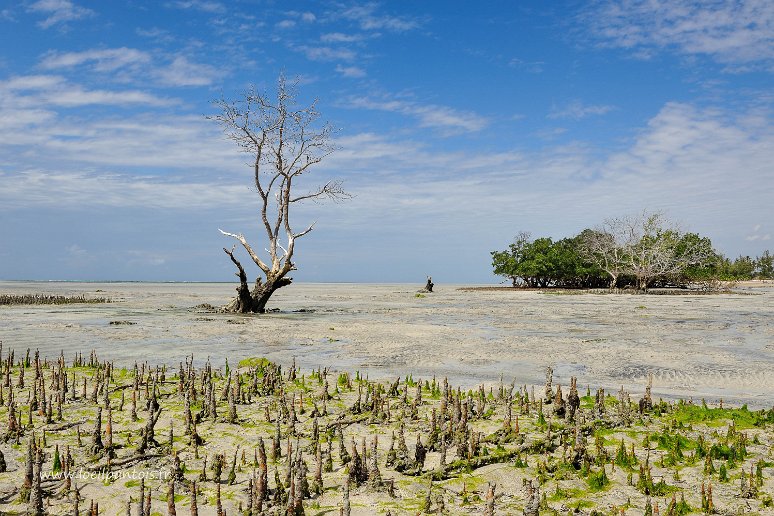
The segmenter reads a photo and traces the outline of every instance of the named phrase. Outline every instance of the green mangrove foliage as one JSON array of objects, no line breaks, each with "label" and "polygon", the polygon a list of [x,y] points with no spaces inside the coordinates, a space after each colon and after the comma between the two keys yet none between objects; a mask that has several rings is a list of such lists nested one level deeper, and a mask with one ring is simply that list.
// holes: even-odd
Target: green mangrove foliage
[{"label": "green mangrove foliage", "polygon": [[774,257],[767,251],[758,257],[741,256],[732,261],[714,248],[710,239],[696,233],[684,232],[660,213],[650,214],[645,212],[640,215],[609,219],[597,228],[584,230],[576,236],[555,241],[549,237],[532,238],[529,232],[520,232],[506,250],[491,252],[494,273],[508,279],[514,287],[521,286],[535,288],[633,288],[644,291],[652,287],[683,287],[695,285],[708,290],[719,288],[720,281],[774,278]]}]

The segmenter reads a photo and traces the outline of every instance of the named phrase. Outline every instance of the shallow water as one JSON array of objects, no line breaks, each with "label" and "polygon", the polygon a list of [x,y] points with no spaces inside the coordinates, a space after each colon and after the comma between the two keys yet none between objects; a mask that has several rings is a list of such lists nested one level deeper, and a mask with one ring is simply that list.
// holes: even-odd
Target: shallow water
[{"label": "shallow water", "polygon": [[[303,367],[330,367],[340,370],[359,370],[377,378],[409,374],[423,378],[448,376],[453,383],[468,387],[503,380],[520,384],[543,384],[546,365],[554,367],[555,383],[569,384],[569,376],[578,376],[579,386],[604,387],[611,393],[623,386],[639,397],[650,373],[654,374],[654,394],[744,402],[759,407],[774,405],[774,285],[744,289],[736,293],[706,296],[562,295],[514,291],[461,291],[455,286],[438,286],[436,292],[421,299],[414,296],[420,285],[323,284],[294,284],[277,292],[269,305],[282,311],[255,317],[205,313],[192,307],[202,303],[225,304],[234,292],[234,284],[0,282],[0,293],[84,294],[111,298],[114,303],[98,305],[22,306],[0,307],[0,336],[5,348],[21,353],[29,347],[53,358],[62,351],[69,360],[76,351],[96,350],[99,356],[127,366],[139,361],[174,365],[192,353],[199,364],[208,358],[217,365],[252,356],[264,356],[287,365],[294,357]],[[116,320],[136,323],[132,325],[109,325]]]}]

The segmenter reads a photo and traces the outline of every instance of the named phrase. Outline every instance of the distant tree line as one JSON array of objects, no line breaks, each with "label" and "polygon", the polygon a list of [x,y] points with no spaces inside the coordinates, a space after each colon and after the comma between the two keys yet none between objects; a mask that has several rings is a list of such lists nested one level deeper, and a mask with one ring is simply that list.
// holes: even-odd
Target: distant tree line
[{"label": "distant tree line", "polygon": [[709,238],[681,230],[660,213],[651,214],[644,212],[639,215],[608,219],[595,229],[586,229],[576,236],[555,241],[548,237],[533,238],[528,232],[520,232],[506,250],[491,252],[494,273],[510,280],[513,286],[575,288],[632,288],[643,291],[656,287],[684,287],[695,285],[708,289],[716,288],[719,281],[774,278],[774,258],[767,250],[759,257],[740,256],[733,261],[715,250]]}]

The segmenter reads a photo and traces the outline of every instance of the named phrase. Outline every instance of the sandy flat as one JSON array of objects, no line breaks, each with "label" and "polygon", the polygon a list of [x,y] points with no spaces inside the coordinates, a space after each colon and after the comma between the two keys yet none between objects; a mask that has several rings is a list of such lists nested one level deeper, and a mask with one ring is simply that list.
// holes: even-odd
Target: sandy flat
[{"label": "sandy flat", "polygon": [[[125,364],[143,360],[175,364],[191,353],[200,364],[209,356],[215,364],[261,355],[283,364],[294,358],[304,368],[323,366],[364,372],[377,379],[409,374],[423,378],[447,376],[456,385],[471,386],[503,380],[520,384],[542,384],[545,365],[553,366],[555,383],[568,384],[570,376],[578,376],[580,386],[603,387],[614,393],[622,386],[634,393],[642,392],[649,373],[654,375],[654,395],[750,403],[757,408],[774,405],[774,284],[740,285],[733,294],[666,296],[571,294],[512,291],[462,291],[456,286],[439,285],[435,293],[416,298],[418,285],[294,284],[277,292],[270,306],[281,311],[256,317],[206,313],[192,308],[200,303],[223,304],[232,296],[234,284],[62,283],[0,282],[0,293],[40,292],[105,296],[115,301],[104,305],[33,306],[0,307],[0,337],[6,349],[38,348],[43,355],[54,356],[63,350],[68,360],[75,350],[97,349],[99,356]],[[117,320],[135,323],[131,325],[109,325]]]}]

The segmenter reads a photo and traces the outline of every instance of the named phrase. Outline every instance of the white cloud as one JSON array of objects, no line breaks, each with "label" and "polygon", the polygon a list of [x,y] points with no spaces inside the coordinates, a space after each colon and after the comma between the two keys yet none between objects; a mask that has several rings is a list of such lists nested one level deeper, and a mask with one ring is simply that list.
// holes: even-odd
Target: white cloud
[{"label": "white cloud", "polygon": [[73,257],[81,258],[87,256],[87,251],[76,244],[72,244],[65,249],[66,252]]},{"label": "white cloud", "polygon": [[160,106],[172,104],[172,100],[160,98],[145,92],[133,90],[121,91],[97,90],[85,90],[76,85],[56,92],[50,92],[40,97],[44,104],[52,106],[73,107],[92,105],[117,105],[122,106],[138,104],[152,106]]},{"label": "white cloud", "polygon": [[591,26],[593,33],[606,45],[628,49],[645,58],[655,50],[674,49],[683,54],[709,56],[721,63],[732,65],[762,63],[769,67],[774,66],[774,3],[768,0],[746,0],[742,1],[722,0],[711,2],[696,2],[689,0],[628,0],[620,1],[604,0],[593,4],[584,17]]},{"label": "white cloud", "polygon": [[428,127],[439,127],[451,129],[458,129],[471,132],[479,131],[486,127],[489,123],[487,119],[472,112],[465,112],[444,106],[430,104],[422,106],[412,106],[407,109],[409,113],[419,118],[421,126]]},{"label": "white cloud", "polygon": [[[296,11],[289,11],[284,13],[287,17],[299,19],[302,23],[312,23],[317,20],[317,16],[313,13],[308,11],[304,12]],[[292,24],[295,25],[295,23]]]},{"label": "white cloud", "polygon": [[39,66],[45,69],[72,68],[87,63],[93,63],[93,67],[96,71],[105,72],[110,72],[121,68],[139,64],[146,64],[151,60],[150,55],[146,52],[130,48],[122,47],[111,49],[96,49],[79,52],[50,52],[43,57]]},{"label": "white cloud", "polygon": [[[403,168],[399,164],[406,164],[405,160],[415,157],[421,152],[421,146],[417,143],[390,139],[375,133],[361,133],[355,135],[341,136],[336,142],[338,150],[322,165],[335,169],[345,170],[350,169],[366,169],[374,163],[383,160],[389,160],[393,167]],[[425,155],[423,162],[427,160]]]},{"label": "white cloud", "polygon": [[757,119],[730,115],[722,111],[709,109],[700,110],[688,104],[667,103],[657,116],[650,120],[646,129],[627,153],[612,157],[608,165],[611,171],[628,174],[647,175],[653,172],[666,172],[671,169],[690,171],[695,179],[706,178],[713,172],[728,179],[730,175],[744,172],[756,174],[764,172],[759,159],[767,155],[774,155],[774,148],[766,148],[772,141],[774,134],[771,126],[761,126]]},{"label": "white cloud", "polygon": [[73,21],[94,15],[94,11],[76,5],[72,2],[68,0],[40,0],[27,7],[30,12],[40,13],[48,17],[38,23],[40,27],[46,29],[58,24],[65,24],[69,21]]},{"label": "white cloud", "polygon": [[320,40],[327,43],[347,43],[360,41],[363,39],[361,35],[346,34],[338,32],[332,33],[325,33],[320,36]]},{"label": "white cloud", "polygon": [[71,267],[75,267],[76,268],[91,265],[96,261],[96,257],[85,249],[74,243],[64,248],[64,253],[59,259]]},{"label": "white cloud", "polygon": [[314,61],[351,61],[356,57],[356,53],[350,49],[342,48],[335,48],[324,46],[313,46],[304,45],[293,48],[303,53],[306,55],[307,59]]},{"label": "white cloud", "polygon": [[53,110],[39,108],[19,109],[11,107],[0,108],[0,132],[6,139],[4,143],[7,145],[12,145],[16,143],[28,143],[28,138],[23,132],[33,126],[37,126],[47,124],[53,122],[56,118],[56,114]]},{"label": "white cloud", "polygon": [[[9,174],[0,171],[0,178],[3,182],[4,189],[0,196],[6,208],[27,208],[31,206],[47,206],[68,209],[86,206],[137,207],[148,207],[168,209],[206,209],[229,205],[237,199],[249,199],[250,193],[246,185],[221,184],[203,181],[163,180],[156,177],[109,173],[90,174],[77,172],[53,172],[49,170],[31,170]],[[78,253],[78,247],[72,248],[71,253]]]},{"label": "white cloud", "polygon": [[603,115],[616,109],[612,106],[606,105],[585,105],[579,101],[574,101],[563,107],[554,107],[548,115],[548,119],[568,119],[579,120],[590,116],[599,115]]},{"label": "white cloud", "polygon": [[174,41],[175,37],[167,30],[156,27],[153,27],[148,29],[138,28],[135,31],[139,36],[151,39],[159,43],[169,43]]},{"label": "white cloud", "polygon": [[217,127],[200,116],[166,115],[152,112],[118,113],[112,110],[98,109],[83,114],[79,111],[59,113],[60,109],[82,106],[153,106],[174,104],[176,100],[160,98],[141,91],[90,90],[55,77],[33,76],[29,78],[17,77],[0,83],[0,167],[23,170],[36,165],[63,170],[65,161],[71,163],[72,169],[77,171],[89,166],[102,166],[113,168],[143,166],[200,169],[204,167],[219,169],[226,167],[240,168],[240,157],[223,138]]},{"label": "white cloud", "polygon": [[[74,68],[83,65],[90,65],[93,70],[99,72],[113,72],[113,78],[117,79],[138,76],[149,76],[155,78],[159,84],[166,86],[206,86],[212,84],[219,75],[219,70],[211,65],[193,62],[187,56],[177,55],[168,64],[158,65],[153,63],[153,58],[149,53],[135,49],[122,47],[111,49],[94,49],[78,52],[50,52],[43,56],[39,67],[49,70],[57,70]],[[33,82],[36,76],[28,76],[28,81]],[[131,73],[122,75],[114,72],[126,71]]]},{"label": "white cloud", "polygon": [[156,267],[164,265],[168,262],[169,258],[168,256],[155,252],[151,252],[143,250],[127,250],[126,254],[128,258],[127,265],[152,266]]},{"label": "white cloud", "polygon": [[545,64],[543,61],[525,61],[521,59],[517,58],[512,58],[508,63],[509,66],[516,69],[525,71],[529,73],[537,74],[542,72]]},{"label": "white cloud", "polygon": [[486,127],[489,122],[486,118],[471,112],[460,111],[449,107],[432,104],[423,105],[413,102],[398,100],[376,100],[364,97],[351,98],[346,107],[386,111],[399,113],[418,118],[421,127],[434,127],[448,130],[472,132],[479,131]]},{"label": "white cloud", "polygon": [[169,65],[157,68],[153,73],[161,84],[169,86],[204,86],[212,84],[218,76],[219,72],[215,67],[205,64],[196,63],[189,61],[185,56],[177,56]]},{"label": "white cloud", "polygon": [[41,90],[47,90],[60,85],[66,81],[63,77],[51,75],[26,75],[12,77],[4,81],[0,82],[0,91],[18,91]]},{"label": "white cloud", "polygon": [[760,230],[762,226],[761,224],[756,224],[753,228],[752,234],[746,235],[745,240],[753,242],[756,241],[767,241],[771,239],[771,235],[768,233],[761,233]]},{"label": "white cloud", "polygon": [[[481,221],[488,221],[486,234],[507,237],[517,228],[543,233],[555,230],[566,234],[615,214],[637,211],[643,207],[665,210],[691,223],[692,229],[732,243],[762,242],[771,231],[748,232],[756,220],[770,220],[774,185],[770,180],[774,151],[774,131],[769,112],[757,105],[737,116],[722,109],[703,109],[687,104],[669,103],[654,116],[625,149],[611,153],[583,146],[547,148],[543,151],[522,151],[518,146],[497,150],[438,151],[416,138],[369,133],[350,135],[337,140],[340,150],[322,163],[322,176],[343,174],[356,198],[325,216],[333,228],[410,226],[420,219],[427,230],[458,244],[462,234],[481,239]],[[11,77],[0,85],[0,209],[28,209],[37,206],[75,207],[85,204],[128,207],[154,207],[187,210],[234,204],[234,197],[249,198],[249,171],[240,155],[213,124],[197,116],[160,115],[156,113],[131,114],[123,118],[113,114],[59,114],[55,91],[71,91],[59,103],[120,102],[121,92],[89,90],[52,74]],[[409,98],[353,98],[347,107],[392,112],[417,119],[419,126],[459,132],[482,131],[490,120],[477,114]],[[163,170],[166,177],[133,174],[140,166]],[[154,103],[136,91],[133,101]]]},{"label": "white cloud", "polygon": [[210,13],[221,13],[227,11],[224,5],[218,2],[202,0],[186,0],[184,1],[177,1],[170,5],[182,9],[190,9]]},{"label": "white cloud", "polygon": [[[501,237],[504,243],[520,228],[554,236],[567,236],[613,215],[636,212],[644,208],[663,209],[691,230],[710,236],[717,245],[735,254],[746,242],[739,228],[749,227],[751,219],[772,219],[771,200],[774,196],[770,165],[774,160],[774,131],[771,124],[762,124],[753,117],[731,115],[723,110],[699,109],[690,105],[673,103],[664,106],[627,148],[597,158],[599,150],[585,146],[551,147],[542,152],[433,152],[419,142],[387,139],[378,135],[361,135],[341,143],[342,151],[333,155],[326,168],[352,171],[350,185],[357,197],[352,202],[336,208],[344,213],[328,224],[343,224],[347,227],[374,228],[388,220],[391,226],[411,227],[418,221],[438,239],[462,245],[464,239]],[[481,221],[487,221],[487,230],[481,235]],[[761,231],[758,243],[769,233]]]},{"label": "white cloud", "polygon": [[559,137],[567,132],[567,128],[563,127],[553,127],[551,128],[541,129],[535,132],[535,135],[539,138],[545,140],[553,140]]},{"label": "white cloud", "polygon": [[377,14],[378,4],[372,2],[364,4],[353,6],[341,12],[340,16],[345,19],[356,22],[362,30],[374,31],[375,30],[388,30],[396,32],[402,32],[417,28],[419,24],[417,20],[404,17],[400,17],[384,14]]},{"label": "white cloud", "polygon": [[175,103],[170,99],[161,98],[146,92],[135,90],[88,90],[79,85],[70,83],[60,76],[42,75],[12,77],[5,81],[0,81],[0,93],[4,93],[0,103],[0,117],[12,119],[32,117],[32,119],[42,122],[41,116],[45,114],[47,120],[49,113],[44,109],[58,106],[63,107],[74,107],[90,105],[111,105],[115,106],[138,105],[160,106]]},{"label": "white cloud", "polygon": [[336,65],[336,71],[345,77],[354,78],[361,78],[367,75],[366,71],[359,67],[355,66],[348,66]]},{"label": "white cloud", "polygon": [[293,20],[286,19],[288,20],[279,21],[276,25],[277,28],[282,29],[288,29],[296,26],[296,22]]}]

